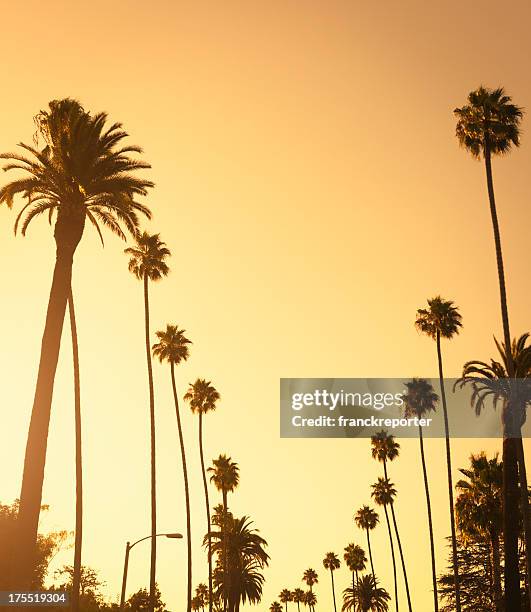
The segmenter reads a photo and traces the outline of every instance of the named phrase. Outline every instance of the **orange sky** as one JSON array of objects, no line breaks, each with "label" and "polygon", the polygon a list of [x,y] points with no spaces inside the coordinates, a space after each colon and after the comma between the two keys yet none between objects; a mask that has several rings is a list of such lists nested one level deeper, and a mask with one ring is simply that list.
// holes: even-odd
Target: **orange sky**
[{"label": "orange sky", "polygon": [[[107,110],[112,120],[122,121],[154,167],[149,176],[158,184],[149,199],[155,218],[147,229],[160,232],[173,252],[171,277],[151,289],[153,329],[177,322],[194,342],[189,362],[177,370],[180,393],[198,376],[210,378],[223,395],[218,412],[205,420],[207,457],[227,452],[241,465],[241,487],[229,500],[236,514],[250,514],[268,542],[272,559],[260,609],[266,609],[283,587],[295,588],[307,566],[320,571],[319,610],[331,609],[329,581],[321,565],[325,553],[365,539],[353,526],[352,513],[369,499],[369,486],[381,472],[370,458],[368,441],[278,439],[278,378],[436,375],[434,345],[413,330],[414,311],[436,292],[458,302],[464,318],[463,334],[444,348],[448,376],[458,375],[463,361],[492,355],[492,333],[500,334],[497,281],[483,168],[457,147],[452,111],[473,87],[504,85],[517,103],[530,108],[528,3],[514,2],[510,11],[496,2],[399,3],[323,2],[92,2],[88,4],[31,1],[3,8],[3,111],[0,121],[1,151],[33,136],[32,116],[51,99],[74,95],[91,111]],[[100,570],[110,597],[119,593],[125,542],[149,534],[148,412],[143,345],[141,285],[128,273],[123,244],[109,235],[104,251],[89,227],[77,254],[74,273],[82,369],[86,494],[84,562]],[[34,223],[26,239],[12,237],[13,213],[1,208],[3,274],[1,376],[3,396],[1,462],[3,466],[0,499],[5,503],[17,497],[53,258],[52,234],[44,218]],[[528,249],[531,151],[525,118],[521,149],[493,165],[505,252],[512,334],[529,331]],[[51,507],[42,528],[74,528],[73,416],[69,335],[65,334],[54,399],[44,497]],[[417,611],[430,606],[429,552],[417,441],[404,442],[402,456],[390,469],[399,491],[397,508]],[[184,530],[185,522],[176,427],[167,369],[156,365],[160,530]],[[195,584],[206,579],[206,561],[199,549],[205,523],[196,439],[198,424],[186,408],[183,415],[192,483]],[[159,541],[158,579],[169,610],[183,609],[186,553],[183,541]],[[449,530],[442,441],[427,442],[440,569]],[[393,590],[385,528],[374,533],[374,564],[385,588]],[[148,543],[137,546],[131,554],[129,593],[148,583]],[[471,451],[500,449],[498,442],[454,442],[454,465],[462,467]],[[53,567],[72,562],[71,549],[58,554]],[[343,590],[349,576],[343,567],[336,583]]]}]

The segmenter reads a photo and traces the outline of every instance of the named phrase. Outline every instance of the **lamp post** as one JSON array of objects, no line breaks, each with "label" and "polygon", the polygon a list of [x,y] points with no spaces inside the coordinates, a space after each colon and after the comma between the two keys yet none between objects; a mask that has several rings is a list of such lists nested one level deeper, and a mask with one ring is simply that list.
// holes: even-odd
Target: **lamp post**
[{"label": "lamp post", "polygon": [[147,536],[136,541],[132,544],[129,542],[126,543],[124,566],[123,575],[121,595],[120,606],[120,610],[124,610],[127,576],[128,570],[129,554],[131,549],[138,543],[153,537],[161,537],[163,536],[172,539],[179,539],[183,537],[181,533],[161,533],[154,536]]}]

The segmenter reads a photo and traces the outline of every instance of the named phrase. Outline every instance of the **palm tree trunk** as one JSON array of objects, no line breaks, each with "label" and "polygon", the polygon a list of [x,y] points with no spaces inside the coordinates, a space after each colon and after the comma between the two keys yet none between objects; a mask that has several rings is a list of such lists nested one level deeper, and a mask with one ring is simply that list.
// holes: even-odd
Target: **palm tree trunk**
[{"label": "palm tree trunk", "polygon": [[527,477],[526,473],[525,458],[522,437],[517,439],[518,448],[517,451],[517,458],[520,486],[520,498],[522,509],[522,514],[524,529],[525,546],[526,556],[526,587],[528,600],[531,602],[531,520],[529,506],[529,501]]},{"label": "palm tree trunk", "polygon": [[460,589],[456,534],[453,489],[451,454],[449,424],[446,398],[443,371],[443,364],[440,333],[437,329],[436,343],[438,362],[439,378],[445,430],[446,456],[449,505],[452,543],[452,553],[454,580],[455,600],[456,612],[461,612]]},{"label": "palm tree trunk", "polygon": [[366,530],[367,542],[371,567],[371,572],[374,580],[376,580],[375,575],[373,563],[372,552],[370,540],[369,529],[367,528]]},{"label": "palm tree trunk", "polygon": [[412,612],[412,609],[410,596],[408,579],[406,569],[405,561],[404,557],[400,538],[395,514],[394,509],[394,505],[392,502],[390,505],[392,518],[395,532],[400,555],[405,585],[409,612]]},{"label": "palm tree trunk", "polygon": [[505,610],[520,610],[521,602],[519,565],[518,552],[519,522],[517,518],[519,514],[519,503],[517,456],[517,439],[510,437],[504,432],[503,449],[503,524],[505,568],[504,572],[505,594]]},{"label": "palm tree trunk", "polygon": [[398,590],[397,581],[396,562],[390,522],[386,505],[384,505],[384,511],[386,519],[387,524],[391,550],[392,562],[393,569],[394,587],[395,602],[396,612],[399,612],[399,607]]},{"label": "palm tree trunk", "polygon": [[434,608],[435,612],[438,612],[437,576],[436,571],[435,555],[433,529],[431,505],[428,478],[425,459],[424,446],[423,439],[422,428],[419,424],[419,438],[421,458],[423,473],[425,491],[427,507],[429,533],[430,541],[431,560],[432,570],[432,578],[434,601]]},{"label": "palm tree trunk", "polygon": [[496,608],[496,612],[503,612],[503,600],[501,584],[501,564],[499,546],[499,536],[494,530],[490,535],[491,558],[492,570],[492,577],[494,594],[494,600]]},{"label": "palm tree trunk", "polygon": [[25,453],[19,510],[17,522],[17,546],[13,552],[12,575],[10,582],[16,590],[28,590],[31,586],[34,572],[38,524],[42,499],[42,493],[50,416],[55,376],[57,367],[63,325],[71,283],[73,255],[78,242],[70,240],[67,245],[56,235],[57,248],[55,264],[41,346],[40,358],[34,397]]},{"label": "palm tree trunk", "polygon": [[186,516],[187,540],[187,555],[188,559],[187,578],[187,612],[191,612],[192,588],[192,559],[191,536],[191,518],[190,507],[189,488],[185,449],[179,407],[178,397],[176,387],[174,362],[170,362],[172,388],[175,405],[178,429],[184,480],[185,492]]},{"label": "palm tree trunk", "polygon": [[[337,612],[336,602],[335,589],[334,578],[333,571],[332,569],[330,570],[331,576],[332,588],[333,598],[334,608],[334,612]],[[286,604],[286,612],[287,612],[287,602]]]},{"label": "palm tree trunk", "polygon": [[224,604],[224,612],[227,612],[229,588],[229,579],[228,556],[227,527],[227,515],[228,511],[227,492],[224,488],[222,492],[223,506],[223,582]]},{"label": "palm tree trunk", "polygon": [[207,523],[208,545],[208,555],[209,577],[209,612],[213,612],[213,596],[212,573],[212,562],[211,539],[211,528],[210,511],[208,490],[208,486],[205,467],[203,447],[203,413],[199,410],[199,445],[201,466],[204,488],[206,507]]},{"label": "palm tree trunk", "polygon": [[352,575],[352,589],[354,609],[356,608],[356,597],[357,593],[355,579],[355,573],[353,570]]},{"label": "palm tree trunk", "polygon": [[74,380],[74,400],[75,422],[75,462],[76,486],[75,531],[74,556],[73,575],[72,598],[72,612],[78,612],[80,591],[83,515],[82,461],[81,413],[80,396],[80,376],[77,329],[73,296],[72,290],[70,290],[68,301],[72,344]]},{"label": "palm tree trunk", "polygon": [[151,460],[151,545],[149,607],[150,612],[154,612],[156,595],[155,591],[156,587],[156,462],[155,418],[154,395],[154,391],[152,367],[150,337],[149,305],[148,276],[144,273],[144,294],[145,316],[145,338],[149,393],[150,415],[150,424],[151,442],[150,446]]}]

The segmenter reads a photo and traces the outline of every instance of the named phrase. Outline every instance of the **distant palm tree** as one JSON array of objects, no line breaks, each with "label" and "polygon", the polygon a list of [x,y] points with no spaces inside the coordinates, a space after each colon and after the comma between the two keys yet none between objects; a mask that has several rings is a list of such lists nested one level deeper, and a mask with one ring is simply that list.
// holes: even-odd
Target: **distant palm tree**
[{"label": "distant palm tree", "polygon": [[200,599],[201,605],[202,611],[208,603],[209,599],[209,592],[208,587],[204,583],[200,583],[195,590],[195,597]]},{"label": "distant palm tree", "polygon": [[[206,508],[207,524],[207,533],[210,533],[211,529],[210,509],[207,480],[205,466],[203,447],[203,415],[215,410],[217,402],[221,398],[218,392],[212,385],[210,381],[198,378],[194,383],[190,385],[187,392],[184,396],[184,400],[189,402],[192,413],[199,413],[199,447]],[[212,559],[210,543],[209,544],[208,554],[209,574],[209,612],[212,612],[213,603],[212,566]]]},{"label": "distant palm tree", "polygon": [[[417,417],[420,419],[431,412],[435,411],[439,397],[434,391],[432,386],[427,380],[414,378],[412,381],[406,383],[406,392],[403,397],[404,403],[404,415],[406,418]],[[431,505],[428,479],[424,449],[422,427],[419,423],[419,438],[421,459],[423,474],[428,518],[432,571],[432,578],[434,602],[434,611],[438,612],[437,576],[436,567]]]},{"label": "distant palm tree", "polygon": [[310,568],[306,570],[305,569],[302,580],[309,586],[310,592],[313,592],[313,585],[317,583],[318,583],[318,575],[317,573],[314,569]]},{"label": "distant palm tree", "polygon": [[269,607],[270,612],[282,612],[283,609],[281,604],[276,601],[271,604],[270,609]]},{"label": "distant palm tree", "polygon": [[458,309],[452,301],[444,300],[440,295],[428,300],[428,309],[418,309],[415,324],[416,328],[421,332],[436,341],[439,376],[445,431],[448,490],[452,545],[454,583],[456,602],[456,612],[461,612],[459,570],[457,556],[457,544],[455,530],[455,523],[451,458],[450,435],[447,406],[443,369],[443,361],[441,347],[441,338],[450,339],[457,335],[462,326],[461,319]]},{"label": "distant palm tree", "polygon": [[304,603],[304,596],[305,594],[303,590],[299,588],[296,588],[292,593],[292,601],[298,604],[297,605],[298,612],[300,612],[300,603]]},{"label": "distant palm tree", "polygon": [[[208,472],[211,474],[210,480],[222,494],[223,508],[223,520],[222,531],[227,532],[226,526],[228,515],[228,493],[234,491],[237,487],[239,483],[239,468],[237,463],[233,462],[231,458],[220,454],[218,458],[213,460],[213,467],[208,468]],[[224,584],[224,611],[226,612],[228,604],[228,598],[231,586],[230,583],[230,576],[228,570],[228,551],[225,545],[225,551],[223,555],[223,570],[226,577],[223,582]]]},{"label": "distant palm tree", "polygon": [[195,612],[199,611],[203,608],[202,603],[203,603],[200,597],[196,596],[192,599],[191,604],[191,609]]},{"label": "distant palm tree", "polygon": [[372,575],[375,580],[376,580],[374,569],[369,532],[376,528],[379,522],[379,517],[376,511],[366,505],[358,510],[354,518],[356,525],[361,529],[366,531],[368,549]]},{"label": "distant palm tree", "polygon": [[149,281],[158,281],[168,274],[169,268],[164,260],[171,254],[158,234],[150,235],[144,232],[136,238],[136,246],[128,248],[123,251],[130,256],[129,265],[129,271],[139,280],[143,282],[145,324],[145,343],[148,379],[150,424],[151,446],[151,549],[150,572],[150,612],[154,610],[156,594],[156,456],[155,404],[152,368],[150,338]]},{"label": "distant palm tree", "polygon": [[290,602],[293,600],[291,591],[288,589],[283,589],[280,594],[279,596],[280,602],[285,604],[285,608],[286,612],[287,612],[288,608],[288,602]]},{"label": "distant palm tree", "polygon": [[[372,456],[383,464],[384,474],[385,481],[390,484],[387,471],[387,461],[392,461],[399,456],[399,451],[400,445],[395,441],[394,436],[388,435],[386,431],[382,430],[371,438],[372,450]],[[411,600],[410,596],[408,579],[403,551],[398,529],[396,515],[395,513],[393,499],[396,494],[396,489],[393,494],[389,505],[400,556],[404,579],[409,612],[412,612]]]},{"label": "distant palm tree", "polygon": [[307,591],[304,595],[304,604],[309,607],[310,612],[314,612],[317,601],[317,598],[315,593],[311,590]]},{"label": "distant palm tree", "polygon": [[470,455],[470,468],[459,470],[468,480],[460,480],[455,484],[459,494],[456,500],[456,508],[457,526],[463,537],[465,544],[469,539],[473,541],[477,539],[488,542],[491,555],[490,564],[492,573],[491,577],[493,590],[492,599],[495,603],[497,612],[501,612],[503,608],[503,601],[501,581],[500,537],[502,530],[502,495],[503,467],[496,454],[493,459],[488,459],[483,451],[477,455]]},{"label": "distant palm tree", "polygon": [[330,570],[332,586],[332,590],[334,607],[334,611],[337,612],[335,592],[334,577],[334,571],[340,568],[340,561],[336,554],[332,552],[328,552],[323,560],[323,564],[324,568]]},{"label": "distant palm tree", "polygon": [[190,612],[192,597],[192,559],[191,536],[191,519],[188,475],[185,449],[175,376],[175,366],[188,359],[190,340],[184,336],[186,330],[180,330],[177,326],[168,324],[165,331],[157,331],[156,336],[159,341],[152,346],[153,355],[158,358],[160,363],[165,362],[170,363],[171,382],[175,406],[181,454],[182,466],[184,481],[186,514],[187,536],[187,609]]},{"label": "distant palm tree", "polygon": [[372,575],[364,575],[359,581],[355,588],[346,588],[343,595],[343,603],[342,612],[350,610],[354,612],[387,612],[389,608],[388,603],[390,596],[386,590],[377,586],[377,582]]},{"label": "distant palm tree", "polygon": [[398,591],[397,581],[396,564],[393,541],[392,537],[392,533],[387,506],[392,503],[393,496],[391,494],[394,489],[388,479],[379,477],[377,483],[372,485],[372,496],[376,504],[384,508],[390,543],[391,553],[393,572],[394,586],[395,604],[396,612],[398,612],[399,608]]},{"label": "distant palm tree", "polygon": [[21,170],[25,174],[0,188],[0,202],[11,208],[17,195],[26,201],[15,223],[15,232],[20,227],[23,236],[34,218],[46,213],[50,222],[56,217],[54,231],[56,258],[42,342],[37,379],[25,454],[20,503],[16,556],[11,564],[13,587],[28,588],[31,582],[41,504],[52,397],[66,307],[71,287],[73,258],[88,219],[102,237],[98,222],[125,239],[121,224],[134,236],[139,226],[138,213],[150,217],[150,209],[134,200],[137,195],[145,195],[153,183],[136,177],[135,171],[151,167],[147,163],[134,160],[128,154],[141,152],[141,148],[131,145],[120,148],[121,141],[127,136],[120,123],[106,126],[107,116],[104,112],[92,115],[75,100],[65,99],[51,101],[48,109],[37,114],[37,135],[44,140],[45,146],[41,149],[21,143],[22,152],[1,154],[0,158],[9,160],[3,170]]},{"label": "distant palm tree", "polygon": [[[526,549],[526,562],[528,595],[531,583],[531,532],[527,481],[521,436],[521,428],[526,420],[527,410],[531,404],[531,346],[526,345],[530,335],[526,333],[513,341],[509,350],[495,339],[495,343],[501,360],[492,359],[488,362],[478,361],[470,361],[464,364],[462,377],[455,385],[462,387],[469,384],[472,388],[471,403],[477,415],[481,413],[490,398],[496,408],[500,402],[502,406],[502,421],[504,431],[513,430],[515,438],[506,438],[504,433],[504,458],[508,453],[513,461],[513,468],[516,469],[515,455],[523,455],[519,464],[520,488],[520,500],[522,509]],[[513,518],[518,515],[518,481],[514,482],[507,472],[504,459],[503,464],[503,501],[508,493],[512,497],[516,496],[516,502],[512,499],[511,504],[516,503],[516,514],[511,515],[511,520],[507,522],[505,510],[503,516],[503,530],[505,535],[509,532],[509,539],[518,538],[519,533],[517,522]],[[513,365],[514,378],[508,376],[509,354]],[[507,587],[508,574],[515,569],[507,570],[509,562],[505,561],[505,581]],[[512,440],[515,444],[506,445],[507,439]],[[516,531],[516,536],[511,532]]]},{"label": "distant palm tree", "polygon": [[[492,90],[482,86],[468,94],[468,104],[453,111],[457,118],[456,135],[460,144],[476,159],[484,158],[491,219],[493,230],[498,274],[501,312],[505,347],[511,347],[511,341],[502,246],[493,184],[491,156],[507,154],[513,145],[518,148],[520,141],[520,123],[523,116],[523,110],[513,103],[502,87]],[[518,499],[517,491],[518,471],[517,464],[518,460],[517,437],[510,429],[504,432],[503,454],[504,476],[504,545],[505,567],[505,595],[507,608],[517,610],[520,606],[520,582],[518,568],[518,538],[513,519],[517,511]],[[514,365],[510,353],[507,360],[507,371],[510,378],[514,377]],[[522,454],[520,461],[524,459]]]},{"label": "distant palm tree", "polygon": [[350,543],[344,550],[344,559],[346,564],[352,575],[352,589],[354,593],[358,582],[358,573],[364,570],[366,566],[367,560],[364,550],[358,545]]}]

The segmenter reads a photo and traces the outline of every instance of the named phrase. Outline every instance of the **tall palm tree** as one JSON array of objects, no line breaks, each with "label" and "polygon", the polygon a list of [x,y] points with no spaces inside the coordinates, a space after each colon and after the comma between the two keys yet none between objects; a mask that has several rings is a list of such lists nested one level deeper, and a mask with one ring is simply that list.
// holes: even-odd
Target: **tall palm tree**
[{"label": "tall palm tree", "polygon": [[185,448],[179,406],[175,375],[175,366],[188,359],[190,340],[184,336],[186,330],[180,330],[177,326],[168,324],[165,331],[157,331],[156,336],[160,342],[154,344],[152,348],[154,357],[158,357],[161,364],[165,360],[170,366],[171,382],[175,406],[181,454],[182,466],[184,480],[186,515],[187,537],[187,610],[190,612],[192,596],[192,567],[191,518],[189,488]]},{"label": "tall palm tree", "polygon": [[391,493],[394,489],[388,479],[379,477],[377,483],[373,484],[371,496],[372,496],[376,504],[384,508],[390,543],[392,563],[393,570],[394,588],[395,604],[396,612],[398,612],[399,608],[397,578],[395,554],[391,528],[387,506],[392,503],[393,497]]},{"label": "tall palm tree", "polygon": [[[515,505],[515,511],[507,522],[506,506],[503,505],[503,535],[518,542],[518,525],[514,518],[518,515],[518,481],[514,482],[509,478],[504,459],[509,455],[516,471],[515,455],[519,454],[523,455],[523,447],[521,439],[521,428],[525,422],[528,408],[531,404],[531,346],[526,345],[530,335],[526,333],[513,341],[509,349],[494,339],[501,360],[492,359],[488,362],[478,361],[470,361],[464,364],[462,376],[455,386],[472,385],[471,403],[477,415],[481,413],[490,398],[496,408],[500,402],[502,406],[502,421],[504,431],[513,430],[519,438],[506,438],[504,433],[503,486],[503,504],[508,493],[511,499],[510,505]],[[522,509],[525,539],[527,580],[528,595],[531,583],[531,533],[527,480],[523,456],[519,465],[520,487],[520,500]],[[505,559],[505,589],[514,571],[518,572],[518,589],[515,595],[514,588],[510,593],[513,599],[519,597],[519,581],[518,556],[515,565],[511,555],[509,560]],[[508,372],[509,362],[512,362],[514,376],[510,377]],[[506,544],[504,539],[504,553],[506,553]],[[512,444],[505,444],[509,440]]]},{"label": "tall palm tree", "polygon": [[[207,533],[210,534],[211,528],[210,509],[207,480],[205,466],[203,447],[203,415],[216,409],[216,405],[220,398],[218,391],[212,385],[210,381],[198,378],[194,383],[189,385],[187,392],[184,396],[184,400],[190,402],[190,407],[193,413],[198,413],[199,417],[199,446],[201,466],[205,498],[207,522]],[[212,612],[213,603],[212,566],[211,544],[209,540],[208,556],[209,572],[209,612]]]},{"label": "tall palm tree", "polygon": [[298,604],[297,605],[298,612],[300,612],[300,603],[304,603],[304,596],[305,594],[303,590],[299,588],[297,588],[293,590],[292,595],[292,601]]},{"label": "tall palm tree", "polygon": [[137,237],[135,246],[125,249],[125,253],[130,255],[129,270],[137,279],[143,281],[145,325],[145,343],[149,396],[150,433],[151,481],[151,541],[150,576],[150,610],[153,612],[156,598],[156,458],[155,404],[150,339],[149,281],[158,281],[168,274],[169,268],[164,260],[171,254],[158,234],[150,235],[144,232]]},{"label": "tall palm tree", "polygon": [[332,552],[328,552],[323,560],[323,564],[324,568],[330,570],[331,578],[333,599],[334,607],[334,611],[337,612],[335,592],[334,577],[334,571],[340,568],[340,561],[336,554]]},{"label": "tall palm tree", "polygon": [[286,612],[287,612],[288,608],[288,603],[292,601],[292,594],[290,590],[288,589],[283,589],[279,595],[280,602],[284,604],[285,604],[285,608]]},{"label": "tall palm tree", "polygon": [[[407,390],[403,397],[404,403],[404,415],[406,418],[415,417],[422,418],[427,414],[436,410],[436,406],[439,399],[438,395],[434,391],[432,386],[426,379],[414,379],[405,385]],[[436,570],[434,541],[431,506],[428,477],[427,473],[423,437],[422,427],[419,423],[419,437],[420,451],[424,482],[427,509],[432,571],[432,578],[434,602],[434,611],[438,612],[437,575]]]},{"label": "tall palm tree", "polygon": [[313,585],[317,583],[318,583],[318,575],[317,573],[314,569],[310,568],[306,570],[305,569],[302,580],[307,584],[310,590],[310,592],[313,592]]},{"label": "tall palm tree", "polygon": [[369,532],[376,528],[379,522],[379,517],[376,511],[365,504],[357,512],[354,518],[356,525],[361,529],[366,531],[367,542],[371,567],[371,570],[374,580],[376,580],[374,569]]},{"label": "tall palm tree", "polygon": [[367,560],[364,550],[358,545],[350,543],[344,550],[344,559],[346,564],[352,575],[352,592],[355,592],[358,581],[358,573],[364,570],[366,566]]},{"label": "tall palm tree", "polygon": [[473,541],[479,540],[488,542],[491,555],[490,564],[493,589],[493,599],[495,603],[497,612],[501,612],[503,608],[501,581],[500,537],[502,529],[502,495],[503,467],[496,454],[493,459],[488,459],[483,451],[477,455],[470,455],[470,468],[459,470],[467,478],[458,481],[455,486],[459,493],[456,502],[456,508],[457,526],[466,543],[469,539]]},{"label": "tall palm tree", "polygon": [[[223,520],[222,531],[227,533],[228,513],[228,493],[234,491],[237,487],[239,483],[239,468],[237,463],[233,462],[231,458],[220,454],[218,458],[213,460],[213,467],[209,467],[207,471],[211,474],[210,480],[222,494],[223,510]],[[224,583],[224,611],[227,611],[229,593],[231,588],[230,581],[230,576],[228,570],[228,550],[226,545],[223,557],[223,564],[222,568],[225,573]]]},{"label": "tall palm tree", "polygon": [[[515,105],[502,87],[493,90],[481,86],[468,94],[468,104],[453,111],[457,118],[456,135],[460,144],[476,159],[484,158],[490,211],[494,238],[498,275],[504,342],[505,346],[510,347],[511,341],[502,246],[494,191],[491,160],[492,156],[507,154],[513,146],[518,147],[520,143],[520,123],[523,116],[523,110]],[[520,590],[518,570],[518,538],[512,523],[518,504],[517,486],[518,476],[518,461],[517,436],[509,428],[504,432],[503,453],[504,477],[504,544],[505,566],[505,589],[506,605],[512,609],[518,609],[520,605]],[[508,354],[507,370],[509,377],[514,377],[514,366],[511,356]],[[519,460],[523,464],[523,452]]]},{"label": "tall palm tree", "polygon": [[13,586],[27,588],[30,584],[36,550],[37,530],[41,504],[51,405],[63,325],[71,283],[73,257],[83,234],[86,218],[92,223],[102,238],[99,222],[123,239],[126,231],[135,236],[139,225],[138,213],[150,217],[150,209],[134,200],[137,195],[145,195],[153,183],[139,178],[135,174],[137,170],[149,168],[149,164],[132,159],[128,154],[142,152],[138,146],[120,146],[127,135],[120,124],[106,125],[106,113],[91,115],[76,100],[66,99],[50,102],[48,110],[40,112],[37,117],[37,134],[46,145],[41,149],[21,143],[22,152],[1,154],[0,158],[9,160],[3,170],[17,169],[24,171],[24,176],[5,185],[0,190],[0,202],[11,208],[17,195],[26,201],[17,218],[14,228],[24,235],[34,217],[46,213],[50,222],[55,218],[54,235],[56,246],[56,258],[43,335],[37,379],[25,454],[20,503],[16,557],[12,562]]},{"label": "tall palm tree", "polygon": [[456,601],[456,612],[461,612],[459,571],[457,557],[457,544],[455,530],[455,522],[453,492],[451,453],[449,423],[443,369],[443,363],[441,347],[441,338],[451,339],[460,332],[462,318],[457,308],[452,301],[444,300],[440,295],[428,300],[428,309],[417,309],[415,325],[420,332],[425,334],[436,342],[440,386],[444,421],[445,433],[447,473],[449,508],[451,529],[454,582]]},{"label": "tall palm tree", "polygon": [[73,293],[71,289],[68,300],[73,360],[74,386],[75,437],[75,478],[76,482],[75,507],[75,528],[74,559],[72,581],[72,612],[78,612],[79,605],[82,565],[82,544],[83,510],[82,449],[82,434],[80,384],[80,372],[79,361],[78,338]]},{"label": "tall palm tree", "polygon": [[343,594],[343,603],[342,612],[350,610],[354,612],[387,612],[389,608],[388,603],[390,596],[385,589],[377,586],[377,580],[371,575],[364,575],[359,581],[355,588],[346,588]]},{"label": "tall palm tree", "polygon": [[314,612],[317,601],[317,598],[315,593],[311,590],[308,590],[304,595],[304,604],[309,607],[310,612]]},{"label": "tall palm tree", "polygon": [[[385,481],[390,485],[387,469],[387,462],[392,461],[398,457],[400,445],[395,441],[394,436],[388,435],[386,431],[382,430],[371,438],[372,452],[372,456],[383,464],[384,476]],[[392,520],[397,541],[404,579],[409,612],[413,611],[412,610],[408,579],[404,555],[398,529],[396,515],[394,507],[393,499],[396,494],[396,489],[393,494],[389,505]]]}]

